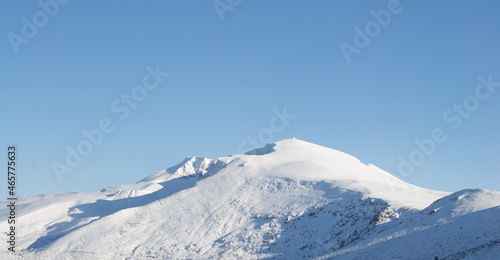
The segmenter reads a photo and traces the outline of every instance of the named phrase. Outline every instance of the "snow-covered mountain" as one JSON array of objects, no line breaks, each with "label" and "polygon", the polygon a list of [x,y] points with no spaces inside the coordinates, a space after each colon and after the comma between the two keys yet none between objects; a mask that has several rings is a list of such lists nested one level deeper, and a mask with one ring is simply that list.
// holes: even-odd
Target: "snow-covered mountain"
[{"label": "snow-covered mountain", "polygon": [[[111,187],[96,192],[51,194],[19,198],[18,215],[17,256],[1,251],[0,259],[208,259],[296,259],[300,258],[335,259],[436,259],[498,259],[500,255],[500,192],[477,189],[462,190],[452,194],[421,188],[404,182],[372,165],[362,163],[354,157],[338,151],[295,139],[273,143],[245,154],[213,159],[198,157],[187,158],[182,163],[147,177],[135,184]],[[7,219],[9,209],[4,207],[0,209],[0,219]],[[0,229],[7,230],[7,222],[1,222]]]}]

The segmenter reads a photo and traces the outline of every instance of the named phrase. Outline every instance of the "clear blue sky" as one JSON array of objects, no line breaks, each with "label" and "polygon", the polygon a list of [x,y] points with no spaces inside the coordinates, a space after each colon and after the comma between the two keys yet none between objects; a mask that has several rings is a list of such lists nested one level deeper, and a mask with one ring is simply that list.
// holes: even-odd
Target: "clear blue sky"
[{"label": "clear blue sky", "polygon": [[[476,96],[479,75],[500,83],[500,3],[496,1],[400,1],[399,5],[390,1],[216,1],[222,20],[211,1],[70,1],[65,4],[43,0],[52,4],[44,9],[37,1],[0,1],[1,62],[0,93],[2,164],[7,165],[6,152],[8,144],[18,145],[18,193],[23,196],[66,191],[91,191],[114,185],[134,183],[144,177],[176,164],[190,156],[221,157],[239,152],[239,146],[250,137],[265,133],[275,115],[274,109],[296,115],[283,129],[274,127],[273,141],[294,137],[349,153],[366,163],[372,163],[412,184],[438,190],[455,191],[469,187],[500,190],[500,91],[490,93],[486,87],[478,89],[482,99]],[[81,163],[59,181],[53,169],[53,162],[64,164],[68,146],[74,149],[85,138],[81,130],[98,128],[102,118],[108,118],[114,127]],[[409,160],[411,153],[419,149],[414,140],[431,138],[435,128],[440,128],[447,138],[425,157],[425,161],[404,178],[399,174],[400,156]],[[124,106],[120,95],[130,95],[136,85],[137,94],[148,95],[122,120],[125,112],[112,111],[111,106],[116,99],[116,108]],[[170,73],[154,90],[140,90],[148,66],[154,70],[158,64],[159,69]],[[358,49],[346,58],[341,48],[342,43]],[[454,104],[464,104],[469,110],[466,116],[454,110]],[[355,28],[364,33],[368,25],[369,43],[363,42]],[[377,21],[370,11],[380,14],[383,21]],[[7,193],[6,182],[1,189]]]}]

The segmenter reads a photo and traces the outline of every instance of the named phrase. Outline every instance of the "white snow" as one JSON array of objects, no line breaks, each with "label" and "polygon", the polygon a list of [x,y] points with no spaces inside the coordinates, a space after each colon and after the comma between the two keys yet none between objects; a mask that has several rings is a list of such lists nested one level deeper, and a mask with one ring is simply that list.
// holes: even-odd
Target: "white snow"
[{"label": "white snow", "polygon": [[[377,259],[397,258],[434,259],[478,258],[491,259],[500,251],[500,192],[478,189],[460,191],[452,194],[422,188],[406,183],[370,164],[364,164],[350,155],[331,149],[295,139],[290,139],[272,143],[244,154],[214,159],[199,157],[188,158],[180,164],[147,177],[135,184],[112,187],[89,193],[62,193],[20,198],[18,212],[18,259],[140,259],[149,258],[172,259],[242,258],[247,259],[275,258],[280,259],[306,258]],[[8,212],[6,208],[1,208],[0,218],[6,219]],[[15,257],[2,250],[0,258]],[[7,222],[1,222],[0,229],[6,230]]]}]

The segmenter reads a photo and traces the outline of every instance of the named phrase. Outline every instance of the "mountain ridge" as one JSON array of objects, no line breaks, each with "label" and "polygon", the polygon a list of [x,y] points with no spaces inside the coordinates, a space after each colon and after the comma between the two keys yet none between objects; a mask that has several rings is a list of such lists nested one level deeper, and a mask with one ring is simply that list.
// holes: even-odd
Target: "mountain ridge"
[{"label": "mountain ridge", "polygon": [[[303,257],[323,259],[334,257],[349,259],[371,256],[396,256],[404,258],[407,253],[420,258],[481,254],[487,257],[500,246],[495,240],[500,233],[500,192],[477,189],[468,189],[452,193],[428,190],[406,183],[370,164],[364,164],[351,155],[296,139],[286,139],[248,152],[244,155],[234,155],[213,159],[201,157],[189,157],[179,164],[144,178],[135,184],[110,187],[96,192],[52,194],[21,198],[19,212],[21,235],[19,239],[20,257],[29,259],[48,258],[63,259],[68,256],[78,259],[149,258],[246,258],[250,259]],[[428,249],[421,253],[413,243]],[[0,209],[0,218],[9,213],[4,209]],[[476,223],[476,228],[466,225],[468,220]],[[479,239],[468,238],[472,235],[482,234]],[[456,244],[435,241],[440,239],[451,241]],[[439,247],[439,243],[447,246],[446,251]],[[426,244],[422,239],[431,239]]]}]

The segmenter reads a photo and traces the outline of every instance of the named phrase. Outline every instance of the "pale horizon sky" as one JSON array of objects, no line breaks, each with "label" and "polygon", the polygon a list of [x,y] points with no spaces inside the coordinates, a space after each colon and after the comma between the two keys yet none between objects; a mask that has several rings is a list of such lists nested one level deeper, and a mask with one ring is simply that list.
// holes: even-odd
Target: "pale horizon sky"
[{"label": "pale horizon sky", "polygon": [[[2,112],[1,143],[6,154],[10,143],[18,146],[18,196],[75,191],[92,191],[111,186],[134,183],[147,176],[174,165],[191,156],[215,158],[243,152],[271,142],[293,137],[348,153],[366,163],[371,163],[405,181],[421,187],[452,192],[467,188],[481,188],[500,191],[500,120],[500,65],[499,2],[495,1],[289,1],[95,1],[42,0],[38,1],[0,1],[2,71],[0,108]],[[86,153],[79,162],[67,162],[68,149]],[[401,165],[401,157],[413,170]],[[58,165],[62,175],[57,174],[54,165]],[[102,137],[91,129],[100,129]],[[8,194],[5,182],[3,198]]]}]

